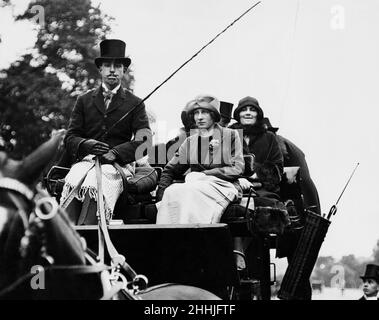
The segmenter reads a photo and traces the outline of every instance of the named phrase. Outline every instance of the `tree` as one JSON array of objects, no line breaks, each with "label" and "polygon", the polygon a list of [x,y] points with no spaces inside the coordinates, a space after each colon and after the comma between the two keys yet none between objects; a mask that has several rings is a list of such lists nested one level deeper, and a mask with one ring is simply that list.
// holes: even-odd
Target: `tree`
[{"label": "tree", "polygon": [[343,278],[344,286],[347,288],[358,288],[361,282],[360,277],[364,270],[365,261],[359,261],[353,254],[349,254],[351,255],[343,256],[338,262],[331,256],[318,258],[314,269],[312,275],[312,279],[317,280],[322,280],[326,286],[330,286],[334,284],[340,274]]},{"label": "tree", "polygon": [[[112,18],[101,13],[99,7],[93,7],[90,0],[77,1],[73,0],[39,0],[29,4],[28,8],[24,14],[15,18],[19,20],[32,18],[36,15],[30,10],[34,6],[42,6],[44,14],[44,26],[39,26],[37,39],[33,51],[23,56],[6,70],[0,70],[0,107],[1,119],[0,128],[3,136],[8,137],[15,146],[13,156],[18,158],[27,154],[42,142],[47,139],[52,129],[62,128],[67,126],[70,113],[77,96],[95,86],[98,80],[98,71],[93,61],[99,54],[97,48],[100,41],[104,39],[109,32]],[[133,74],[128,70],[123,83],[130,90],[134,79]]]},{"label": "tree", "polygon": [[361,281],[360,276],[363,274],[365,262],[360,261],[354,256],[356,255],[349,254],[351,255],[344,256],[341,258],[340,263],[344,268],[345,281],[347,289],[348,288],[354,288],[358,287],[361,283]]},{"label": "tree", "polygon": [[327,256],[325,257],[321,256],[317,259],[311,278],[313,280],[322,280],[325,285],[328,286],[330,285],[330,281],[333,275],[331,272],[333,265],[335,265],[335,259],[331,256]]}]

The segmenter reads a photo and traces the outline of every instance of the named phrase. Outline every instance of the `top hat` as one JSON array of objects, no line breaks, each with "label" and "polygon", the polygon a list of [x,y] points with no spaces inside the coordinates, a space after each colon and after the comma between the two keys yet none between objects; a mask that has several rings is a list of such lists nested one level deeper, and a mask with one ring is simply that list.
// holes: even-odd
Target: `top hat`
[{"label": "top hat", "polygon": [[231,119],[231,115],[233,107],[233,103],[222,101],[220,101],[220,110],[221,118],[224,118],[225,120],[230,121]]},{"label": "top hat", "polygon": [[270,122],[269,118],[265,117],[266,118],[263,118],[262,122],[264,126],[268,131],[276,132],[280,129],[277,127],[273,127]]},{"label": "top hat", "polygon": [[124,44],[126,43],[121,40],[115,39],[107,39],[100,42],[100,57],[95,58],[95,63],[98,68],[99,68],[102,62],[108,60],[117,60],[122,62],[126,68],[130,65],[131,61],[131,59],[127,57],[125,57],[125,49],[126,45]]},{"label": "top hat", "polygon": [[366,273],[362,276],[360,278],[364,280],[369,278],[371,279],[375,279],[379,284],[379,266],[377,265],[371,264],[367,264],[365,272]]}]

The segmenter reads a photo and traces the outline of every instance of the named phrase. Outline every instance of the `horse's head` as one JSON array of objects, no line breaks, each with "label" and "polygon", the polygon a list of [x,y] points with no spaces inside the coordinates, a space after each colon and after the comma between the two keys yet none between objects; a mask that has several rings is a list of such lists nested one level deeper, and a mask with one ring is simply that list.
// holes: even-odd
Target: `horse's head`
[{"label": "horse's head", "polygon": [[22,160],[15,160],[9,157],[5,150],[0,150],[0,177],[8,177],[19,181],[33,188],[35,184],[45,168],[49,166],[56,158],[59,149],[62,143],[65,132],[65,130],[59,130],[52,134],[51,138],[34,151],[27,156]]},{"label": "horse's head", "polygon": [[62,143],[65,130],[60,130],[33,152],[20,161],[10,158],[5,147],[0,149],[0,291],[16,280],[21,275],[27,274],[33,266],[54,264],[65,265],[85,265],[83,244],[65,215],[65,213],[61,211],[50,219],[39,219],[33,211],[47,212],[57,208],[52,208],[48,202],[43,205],[38,200],[36,206],[35,201],[43,197],[48,200],[49,195],[41,190],[35,194],[36,184],[44,169],[56,158],[57,152]]},{"label": "horse's head", "polygon": [[31,290],[27,288],[31,294],[31,298],[36,299],[97,299],[101,297],[103,293],[101,277],[101,272],[109,267],[97,263],[94,257],[89,256],[87,252],[85,243],[75,230],[71,222],[64,211],[58,205],[55,199],[39,190],[34,211],[30,217],[28,226],[24,235],[20,242],[20,249],[21,259],[19,263],[20,270],[20,274],[30,274],[39,266],[43,268],[43,290]]},{"label": "horse's head", "polygon": [[[137,297],[127,291],[123,290],[124,294],[117,293],[125,284],[113,281],[111,286],[109,267],[103,264],[97,263],[96,258],[90,257],[84,243],[76,231],[66,214],[50,196],[35,184],[43,171],[55,158],[65,132],[60,131],[24,159],[19,161],[10,158],[4,150],[0,151],[0,298],[21,299],[86,299],[111,298],[116,295],[119,299],[158,298],[201,297],[198,290],[189,295],[186,288],[178,290],[174,288],[174,294],[155,290],[151,293]],[[38,190],[36,194],[29,189]]]}]

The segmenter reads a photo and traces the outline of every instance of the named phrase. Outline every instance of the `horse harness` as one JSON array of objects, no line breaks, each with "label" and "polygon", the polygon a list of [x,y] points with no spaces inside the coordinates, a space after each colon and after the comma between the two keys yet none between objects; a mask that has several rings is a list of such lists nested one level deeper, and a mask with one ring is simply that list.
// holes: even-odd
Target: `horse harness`
[{"label": "horse harness", "polygon": [[[44,251],[44,256],[40,256],[50,265],[43,270],[46,271],[68,271],[73,274],[81,274],[98,273],[100,274],[103,287],[109,287],[104,292],[102,299],[111,299],[120,289],[126,298],[135,300],[140,298],[135,296],[142,288],[145,289],[147,285],[147,280],[145,276],[137,275],[133,269],[125,262],[125,258],[118,254],[110,240],[106,225],[99,223],[99,233],[104,237],[107,248],[112,259],[112,266],[108,266],[104,264],[104,259],[100,259],[100,264],[95,254],[84,245],[83,241],[81,241],[86,259],[91,265],[53,265],[55,259]],[[10,191],[7,194],[12,203],[16,208],[23,225],[25,232],[29,227],[33,216],[38,217],[40,220],[45,221],[53,219],[57,214],[61,214],[64,222],[69,224],[68,219],[62,213],[54,197],[46,196],[41,197],[41,192],[34,193],[29,187],[15,179],[9,178],[0,178],[0,190]],[[0,297],[5,297],[21,283],[30,279],[34,274],[30,272],[22,276],[5,288],[1,288],[0,293]],[[132,284],[133,289],[131,293],[127,286],[129,284],[124,275],[120,273],[120,266],[133,279]],[[32,209],[30,213],[29,209],[25,209],[25,204],[21,201],[20,196],[24,197]],[[110,271],[110,276],[104,276],[104,271]],[[24,245],[22,237],[20,244],[20,249]],[[122,286],[118,281],[120,278],[122,282]],[[111,289],[109,283],[113,283]],[[103,217],[105,220],[105,213]]]},{"label": "horse harness", "polygon": [[[113,268],[114,274],[118,275],[125,284],[125,279],[120,272],[121,268],[131,279],[132,289],[134,294],[138,294],[141,290],[145,290],[148,284],[148,280],[146,276],[137,274],[131,266],[127,263],[125,258],[123,255],[119,254],[112,242],[108,231],[108,227],[105,215],[104,202],[102,188],[102,172],[99,157],[96,157],[95,163],[95,167],[97,186],[97,206],[99,226],[98,230],[99,246],[98,244],[100,261],[104,263],[105,246],[111,259],[111,263]],[[120,173],[125,186],[126,178],[122,170],[121,166],[114,162],[115,169]]]},{"label": "horse harness", "polygon": [[20,182],[14,179],[5,177],[6,178],[0,178],[0,189],[6,190],[12,192],[8,192],[8,196],[16,207],[19,215],[22,221],[25,230],[28,226],[28,216],[24,209],[24,206],[18,198],[13,193],[13,192],[17,193],[21,195],[31,204],[34,197],[34,194],[27,186]]}]

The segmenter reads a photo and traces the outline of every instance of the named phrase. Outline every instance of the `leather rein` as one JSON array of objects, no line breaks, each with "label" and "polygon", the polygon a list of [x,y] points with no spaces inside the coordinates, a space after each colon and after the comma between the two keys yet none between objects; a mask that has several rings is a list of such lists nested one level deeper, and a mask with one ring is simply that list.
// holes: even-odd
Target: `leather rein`
[{"label": "leather rein", "polygon": [[[108,230],[108,225],[106,220],[103,194],[102,187],[102,171],[99,157],[95,157],[95,169],[97,185],[97,202],[98,224],[99,255],[100,261],[104,264],[105,254],[105,247],[110,257],[113,269],[113,273],[117,274],[125,283],[125,280],[120,272],[121,268],[131,279],[131,284],[133,289],[133,293],[136,294],[141,291],[146,289],[148,284],[148,279],[143,275],[137,274],[131,266],[127,263],[125,258],[123,255],[119,254],[112,242]],[[125,190],[126,181],[126,177],[122,170],[122,168],[118,163],[113,163],[116,169],[121,175]],[[126,286],[123,290],[127,290]]]},{"label": "leather rein", "polygon": [[[42,194],[36,194],[25,185],[17,180],[10,178],[0,178],[0,189],[8,191],[7,194],[15,207],[19,216],[22,221],[25,232],[28,228],[31,221],[31,214],[27,213],[22,202],[18,196],[24,197],[33,207],[35,216],[43,220],[50,220],[57,214],[61,214],[61,212],[55,198],[45,195],[37,200],[35,199]],[[85,252],[85,258],[92,265],[53,265],[51,257],[45,257],[47,262],[51,263],[51,265],[44,267],[44,271],[54,271],[67,270],[74,274],[79,274],[100,273],[107,270],[111,270],[113,268],[102,263],[102,264],[97,263],[92,252],[86,248],[82,248]],[[34,276],[34,273],[28,272],[20,277],[14,282],[2,290],[0,292],[0,297],[3,296],[12,291],[20,284]],[[51,207],[51,211],[46,214],[44,212],[48,203]],[[61,215],[66,223],[69,223],[64,215]],[[18,195],[17,197],[14,193]]]}]

